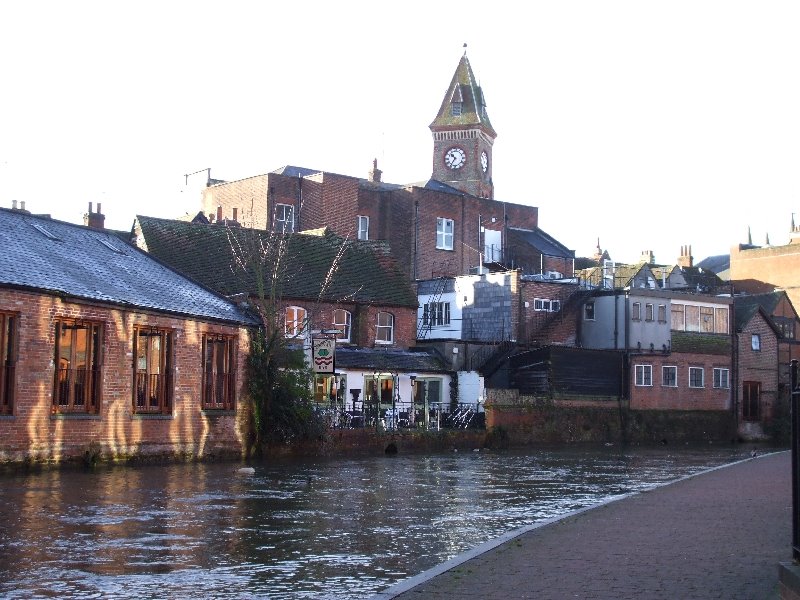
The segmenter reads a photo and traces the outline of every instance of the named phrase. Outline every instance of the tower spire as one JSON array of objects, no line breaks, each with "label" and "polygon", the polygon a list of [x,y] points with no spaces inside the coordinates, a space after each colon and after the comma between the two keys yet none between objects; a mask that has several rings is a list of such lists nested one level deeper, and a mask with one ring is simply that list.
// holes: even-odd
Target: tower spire
[{"label": "tower spire", "polygon": [[434,144],[432,177],[463,192],[479,197],[493,198],[492,166],[492,146],[497,135],[490,122],[483,91],[473,72],[466,53],[467,44],[463,43],[464,52],[448,87],[436,117],[429,127],[433,136]]}]

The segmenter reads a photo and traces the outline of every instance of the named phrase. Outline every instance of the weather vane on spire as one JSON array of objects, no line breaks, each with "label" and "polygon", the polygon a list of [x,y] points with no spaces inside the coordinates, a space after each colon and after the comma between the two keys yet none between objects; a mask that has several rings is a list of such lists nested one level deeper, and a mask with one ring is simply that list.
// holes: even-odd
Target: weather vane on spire
[{"label": "weather vane on spire", "polygon": [[463,43],[464,53],[465,57],[466,55],[466,53],[467,43]]}]

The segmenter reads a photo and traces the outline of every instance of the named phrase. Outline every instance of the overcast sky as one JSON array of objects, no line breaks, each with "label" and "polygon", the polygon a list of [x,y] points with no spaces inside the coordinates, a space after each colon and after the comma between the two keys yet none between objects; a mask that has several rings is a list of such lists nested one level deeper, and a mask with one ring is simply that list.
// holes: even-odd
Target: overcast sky
[{"label": "overcast sky", "polygon": [[364,177],[376,157],[386,182],[405,183],[428,179],[432,169],[432,140],[429,128],[467,42],[468,57],[485,93],[489,114],[496,131],[493,172],[496,199],[539,206],[540,227],[583,257],[592,254],[598,239],[616,261],[636,262],[642,250],[654,250],[657,262],[675,262],[682,245],[692,245],[695,259],[728,252],[731,245],[746,241],[749,226],[755,243],[786,244],[793,210],[800,214],[800,1],[606,1],[502,2],[340,2],[18,1],[0,3],[0,207],[23,200],[29,210],[80,223],[89,203],[101,203],[108,228],[129,229],[136,214],[170,218],[198,211],[206,172],[185,178],[185,174],[209,168],[214,179],[234,180],[268,172],[288,164]]}]

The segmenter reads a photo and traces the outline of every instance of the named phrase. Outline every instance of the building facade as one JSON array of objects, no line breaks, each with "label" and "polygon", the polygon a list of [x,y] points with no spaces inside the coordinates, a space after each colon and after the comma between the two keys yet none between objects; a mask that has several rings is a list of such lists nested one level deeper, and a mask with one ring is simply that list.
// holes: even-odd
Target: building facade
[{"label": "building facade", "polygon": [[21,211],[0,210],[0,242],[4,249],[0,262],[0,341],[3,353],[0,393],[0,462],[52,462],[105,459],[122,460],[155,456],[186,459],[216,456],[241,456],[246,453],[249,428],[249,404],[244,383],[250,328],[257,322],[231,302],[191,282],[120,240],[111,233],[32,216]]}]

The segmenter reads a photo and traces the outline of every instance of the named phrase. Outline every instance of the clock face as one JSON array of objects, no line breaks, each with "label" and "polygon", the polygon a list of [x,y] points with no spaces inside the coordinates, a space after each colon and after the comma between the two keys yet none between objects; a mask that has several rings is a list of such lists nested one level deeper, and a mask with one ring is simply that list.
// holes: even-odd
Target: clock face
[{"label": "clock face", "polygon": [[466,156],[464,150],[458,147],[450,148],[445,155],[444,160],[446,166],[451,169],[460,169],[465,164]]},{"label": "clock face", "polygon": [[480,159],[482,171],[485,173],[487,171],[488,167],[488,155],[484,150],[481,154]]}]

